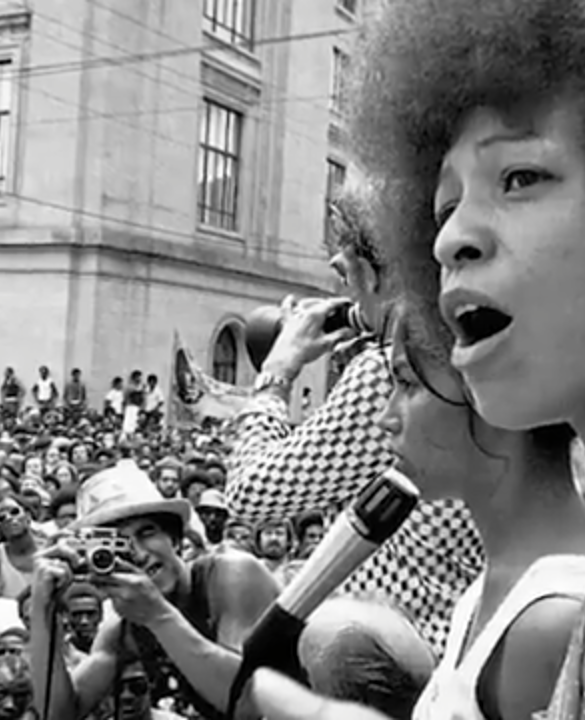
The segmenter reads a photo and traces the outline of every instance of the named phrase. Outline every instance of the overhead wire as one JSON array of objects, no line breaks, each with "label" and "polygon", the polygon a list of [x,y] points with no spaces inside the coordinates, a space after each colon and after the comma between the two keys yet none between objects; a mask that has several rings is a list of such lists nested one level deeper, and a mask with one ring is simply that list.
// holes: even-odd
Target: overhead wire
[{"label": "overhead wire", "polygon": [[[115,217],[52,202],[15,193],[7,193],[16,198],[29,203],[67,212],[74,213],[84,216],[125,225],[129,227],[185,238],[201,240],[216,243],[218,238],[209,239],[196,234],[179,232],[161,226],[159,227],[125,220]],[[272,254],[306,258],[323,259],[324,255],[317,253],[300,253],[281,249],[263,248],[262,252]],[[54,100],[73,107],[77,106],[62,99],[44,90],[36,89],[42,94]],[[233,245],[233,240],[221,238],[220,240]],[[280,241],[286,245],[296,244],[289,241]],[[96,112],[93,117],[98,117],[105,114]],[[135,126],[129,125],[133,130]],[[117,118],[111,118],[118,122]],[[187,143],[180,143],[187,146]]]},{"label": "overhead wire", "polygon": [[[17,194],[13,194],[14,197],[26,202],[102,220],[156,233],[185,237],[191,239],[203,239],[196,233],[186,233],[165,228],[121,219],[94,212]],[[98,56],[95,62],[91,60],[74,64],[78,69],[85,68],[92,69],[98,67],[98,63],[105,67],[114,64],[136,63],[167,57],[174,57],[185,52],[194,53],[216,48],[214,45],[199,46],[179,48],[151,53],[131,54],[124,56],[107,58]],[[345,34],[352,31],[346,30],[333,30],[320,32],[261,39],[256,41],[256,45],[282,42]],[[325,253],[302,253],[270,248],[260,248],[261,253],[272,253],[294,257],[312,258],[321,260],[325,260]],[[95,119],[104,118],[116,120],[124,115],[123,113],[101,113],[90,108],[91,116],[84,119]],[[51,65],[51,73],[46,72],[42,74],[54,74],[58,67],[70,71],[74,69],[71,62]],[[171,111],[170,109],[162,110],[158,109],[154,111],[140,111],[128,113],[128,116],[155,114],[164,114]],[[79,108],[78,104],[70,103],[36,87],[36,90],[57,101],[73,107]],[[34,76],[34,66],[25,67],[13,74],[22,74],[28,77]],[[194,149],[198,144],[181,143],[174,138],[158,134],[163,139]],[[93,35],[97,42],[119,49],[120,47]],[[52,40],[73,48],[71,44],[53,36]],[[176,109],[182,112],[190,109],[200,113],[201,105],[196,108],[184,108]],[[285,96],[272,100],[290,102],[292,98]],[[49,22],[57,22],[53,18],[37,12]],[[314,138],[298,133],[292,133],[309,140],[314,141]],[[145,75],[150,81],[161,83],[160,79]],[[267,122],[259,117],[252,117],[257,123]],[[138,126],[125,124],[133,129],[144,130]],[[75,32],[84,35],[78,29],[67,26]],[[298,98],[297,101],[310,101],[310,98]],[[135,20],[135,24],[148,28],[149,27]],[[74,120],[79,121],[83,117],[77,116]],[[115,15],[125,15],[115,10]],[[185,93],[183,88],[173,88]],[[157,35],[164,36],[161,32],[155,31]],[[93,5],[101,5],[94,0]],[[191,77],[189,82],[196,84]],[[217,238],[213,238],[212,242],[217,242]],[[36,66],[40,70],[43,66]],[[230,244],[232,240],[226,239]],[[59,23],[62,28],[64,23]],[[184,73],[177,73],[184,76]]]},{"label": "overhead wire", "polygon": [[[71,122],[88,122],[99,118],[110,119],[118,117],[135,117],[178,114],[191,112],[196,113],[203,107],[199,105],[174,106],[149,110],[122,111],[118,112],[104,113],[98,116],[80,116],[76,115],[25,121],[20,122],[20,126],[36,126],[65,124]],[[270,103],[274,106],[280,102],[285,103],[304,102],[305,100],[324,99],[328,99],[329,96],[318,95],[309,97],[288,96],[284,96]],[[64,103],[76,108],[83,107],[80,105],[63,101]],[[310,136],[294,133],[301,137],[310,139]],[[206,97],[202,95],[197,97],[202,100]],[[35,88],[32,92],[38,92],[39,90]],[[261,122],[269,124],[266,120]],[[308,126],[308,123],[302,123]],[[55,98],[58,96],[50,96]]]},{"label": "overhead wire", "polygon": [[[88,119],[111,119],[115,122],[118,117],[124,117],[126,113],[105,113],[97,109],[86,106],[87,110],[91,113]],[[33,94],[37,92],[65,105],[78,109],[80,105],[65,100],[39,87],[28,85]],[[197,143],[186,143],[159,131],[152,131],[156,136],[173,144],[178,144],[191,150],[197,147]],[[132,111],[127,113],[127,117],[138,116],[158,116],[167,114],[165,110],[157,110],[153,111]],[[63,46],[76,50],[81,50],[81,46],[75,46],[67,41],[44,32],[44,37]],[[296,136],[320,146],[320,142],[314,137],[288,127],[286,131]],[[261,124],[271,125],[270,119],[265,119],[249,114],[247,118]],[[288,122],[300,127],[311,127],[310,123],[288,117]],[[119,123],[125,126],[144,132],[144,128],[128,123]],[[265,103],[257,106],[261,110],[266,108],[270,109],[271,104]],[[35,124],[52,124],[52,120],[39,120]],[[140,74],[148,79],[159,84],[157,80],[148,75]],[[207,100],[206,94],[200,94],[196,97],[201,100]],[[293,102],[292,98],[283,96],[282,101]],[[71,121],[79,122],[81,118],[77,114]],[[193,107],[193,112],[201,112],[201,107]],[[294,99],[294,102],[304,102],[306,98]],[[189,92],[189,98],[194,96]]]},{"label": "overhead wire", "polygon": [[[129,64],[140,63],[164,58],[177,57],[190,54],[199,54],[209,51],[217,50],[217,45],[213,43],[150,52],[136,53],[114,56],[101,56],[93,60],[22,66],[13,70],[11,74],[35,77],[89,70],[106,67],[117,67]],[[323,30],[255,39],[255,46],[281,44],[279,43],[296,42],[345,35],[357,32],[358,28],[339,29],[339,28]],[[236,47],[241,44],[233,43]]]},{"label": "overhead wire", "polygon": [[[92,33],[88,33],[61,21],[41,13],[37,12],[38,16],[47,21],[55,24],[62,28],[64,27],[81,38],[94,40],[104,46],[119,49],[123,48]],[[158,85],[176,90],[192,98],[193,94],[183,88],[167,82],[158,77],[154,77],[138,71],[133,71]],[[317,100],[323,100],[330,101],[330,95],[313,97],[301,96],[293,101],[298,102],[306,102],[321,110],[329,110],[327,104],[315,102]],[[92,0],[92,4],[105,9],[118,16],[132,20],[136,25],[159,35],[166,36],[166,34],[153,30],[146,25],[116,10],[103,6],[96,0]],[[292,100],[286,96],[268,99],[262,98],[257,106],[264,109],[280,102],[291,102]],[[198,90],[204,89],[203,85],[185,73],[180,73],[173,70],[182,78],[187,78],[194,88]],[[309,127],[310,123],[303,122],[295,118],[289,118],[289,122],[299,127]],[[280,89],[278,85],[262,79],[262,88]],[[47,35],[55,42],[62,44],[66,42],[52,35]],[[72,49],[80,50],[85,48],[75,47],[67,43]],[[203,98],[205,94],[199,93],[197,97]],[[164,64],[157,67],[165,69]],[[298,137],[304,137],[300,132]]]},{"label": "overhead wire", "polygon": [[[190,47],[178,38],[138,20],[130,15],[123,13],[116,9],[104,5],[98,0],[89,0],[92,5],[101,9],[151,33],[166,40],[169,40],[179,47],[188,48]],[[200,90],[201,84],[193,79],[189,74],[178,71],[174,68],[168,68],[162,64],[162,68],[171,72],[179,77],[187,80]],[[311,98],[309,97],[305,100],[319,109],[328,109],[328,107],[320,103],[314,102],[316,100],[330,100],[330,95]],[[262,81],[262,89],[267,88],[279,90],[280,88],[279,83],[272,83],[263,78]],[[117,46],[118,50],[121,47]]]}]

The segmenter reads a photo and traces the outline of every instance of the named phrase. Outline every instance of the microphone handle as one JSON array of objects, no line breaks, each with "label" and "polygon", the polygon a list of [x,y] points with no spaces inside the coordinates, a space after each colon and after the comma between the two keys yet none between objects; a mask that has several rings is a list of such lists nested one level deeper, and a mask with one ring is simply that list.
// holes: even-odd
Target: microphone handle
[{"label": "microphone handle", "polygon": [[278,603],[274,603],[255,625],[253,631],[244,644],[241,664],[230,689],[229,699],[225,720],[233,720],[238,702],[249,679],[260,666],[269,667],[303,683],[308,685],[306,675],[299,661],[297,649],[300,636],[305,626],[305,622],[282,608]]},{"label": "microphone handle", "polygon": [[255,625],[243,646],[242,662],[230,692],[227,719],[233,718],[238,700],[247,681],[258,667],[265,665],[302,680],[304,675],[297,654],[297,643],[304,627],[304,621],[325,598],[387,539],[399,528],[417,503],[419,495],[415,486],[399,472],[391,468],[385,474],[375,479],[364,488],[350,507],[340,514],[334,524],[301,570]]},{"label": "microphone handle", "polygon": [[377,549],[378,544],[357,535],[354,526],[351,522],[349,512],[345,511],[339,515],[321,542],[290,584],[286,586],[277,600],[277,604],[287,612],[301,619],[307,618],[325,598],[365,560]]}]

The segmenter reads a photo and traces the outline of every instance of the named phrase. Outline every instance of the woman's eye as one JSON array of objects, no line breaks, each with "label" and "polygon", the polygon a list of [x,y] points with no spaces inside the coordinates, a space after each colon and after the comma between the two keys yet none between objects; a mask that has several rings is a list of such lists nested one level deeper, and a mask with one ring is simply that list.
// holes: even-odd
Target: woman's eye
[{"label": "woman's eye", "polygon": [[509,171],[504,174],[502,181],[504,192],[517,192],[552,178],[551,174],[545,171],[525,168],[526,169],[518,169]]}]

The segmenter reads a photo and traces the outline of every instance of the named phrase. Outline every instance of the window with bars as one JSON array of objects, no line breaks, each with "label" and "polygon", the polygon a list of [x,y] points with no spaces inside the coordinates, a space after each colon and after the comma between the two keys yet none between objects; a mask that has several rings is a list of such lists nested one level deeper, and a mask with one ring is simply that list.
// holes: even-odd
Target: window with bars
[{"label": "window with bars", "polygon": [[345,181],[346,173],[346,169],[345,165],[331,159],[327,159],[327,174],[326,183],[325,206],[325,225],[324,240],[327,247],[332,251],[332,239],[330,235],[331,231],[330,224],[330,205],[339,192]]},{"label": "window with bars", "polygon": [[348,54],[335,47],[333,50],[330,99],[330,110],[336,113],[342,113],[344,109],[345,99],[345,81],[349,67],[349,58]]},{"label": "window with bars", "polygon": [[219,381],[235,385],[237,378],[237,368],[238,360],[237,343],[235,335],[233,331],[230,327],[224,327],[220,333],[215,344],[213,358],[213,377]]},{"label": "window with bars", "polygon": [[356,14],[357,6],[357,0],[337,0],[337,5],[349,14],[354,15]]},{"label": "window with bars", "polygon": [[0,58],[0,194],[5,193],[8,188],[12,151],[12,120],[14,84],[14,68],[13,59],[8,57]]},{"label": "window with bars", "polygon": [[205,99],[200,128],[198,183],[198,218],[200,223],[230,231],[237,230],[238,182],[239,171],[242,118],[242,114]]},{"label": "window with bars", "polygon": [[255,0],[205,0],[204,11],[204,28],[226,42],[233,44],[240,44],[249,50],[253,50],[253,35],[255,8]]}]

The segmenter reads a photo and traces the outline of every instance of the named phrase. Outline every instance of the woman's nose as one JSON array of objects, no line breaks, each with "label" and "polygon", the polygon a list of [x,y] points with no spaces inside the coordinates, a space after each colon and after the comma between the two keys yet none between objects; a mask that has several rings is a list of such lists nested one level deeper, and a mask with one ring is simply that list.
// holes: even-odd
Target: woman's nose
[{"label": "woman's nose", "polygon": [[348,271],[347,264],[344,258],[342,253],[338,253],[332,257],[328,265],[333,269],[340,279],[345,286],[348,282]]},{"label": "woman's nose", "polygon": [[386,408],[379,417],[378,424],[393,435],[399,435],[402,429],[402,421],[389,402]]},{"label": "woman's nose", "polygon": [[485,214],[470,203],[465,205],[462,202],[445,223],[437,235],[434,244],[434,256],[445,270],[454,270],[473,263],[485,262],[493,256],[496,246],[494,233],[485,218]]}]

